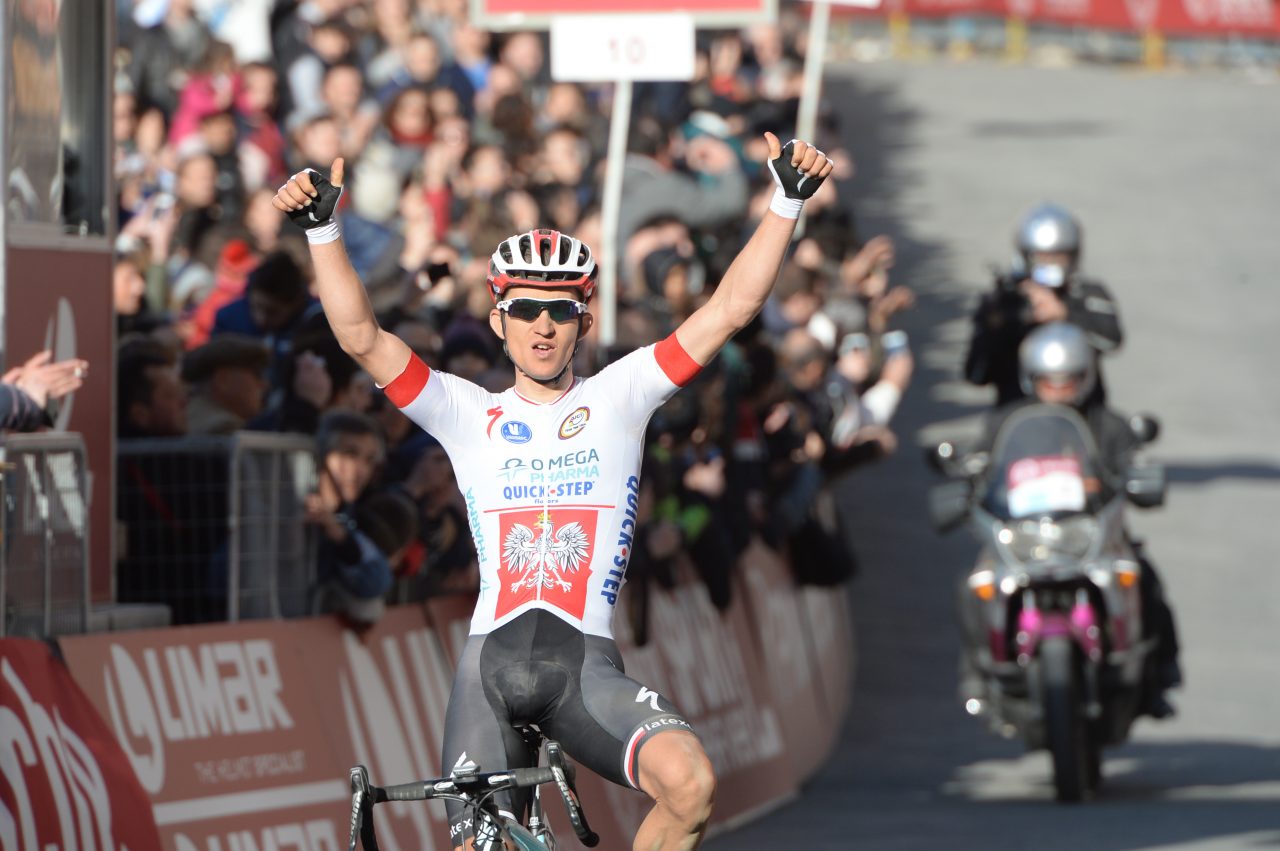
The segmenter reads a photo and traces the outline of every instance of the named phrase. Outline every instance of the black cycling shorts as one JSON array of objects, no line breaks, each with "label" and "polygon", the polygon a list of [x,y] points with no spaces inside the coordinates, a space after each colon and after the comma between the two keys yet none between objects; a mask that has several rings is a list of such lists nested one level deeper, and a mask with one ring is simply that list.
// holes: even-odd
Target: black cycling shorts
[{"label": "black cycling shorts", "polygon": [[[463,650],[448,706],[443,747],[444,773],[472,762],[484,773],[534,765],[537,758],[516,727],[534,724],[547,737],[559,742],[575,761],[612,782],[638,788],[638,753],[650,736],[667,729],[692,730],[667,699],[625,676],[619,651],[613,640],[585,634],[548,611],[533,610],[485,635],[470,636]],[[460,804],[446,801],[454,845],[460,845],[470,833],[468,818]],[[522,794],[500,793],[495,797],[500,811],[522,819],[530,796],[527,790]]]}]

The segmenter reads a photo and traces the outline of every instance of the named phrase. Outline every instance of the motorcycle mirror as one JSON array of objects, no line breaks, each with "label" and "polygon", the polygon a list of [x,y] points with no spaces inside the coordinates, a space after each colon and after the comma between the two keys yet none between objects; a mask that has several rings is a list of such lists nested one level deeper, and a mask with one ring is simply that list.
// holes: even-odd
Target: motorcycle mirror
[{"label": "motorcycle mirror", "polygon": [[928,501],[930,520],[936,532],[943,534],[951,531],[960,525],[968,515],[970,506],[971,488],[968,481],[949,481],[930,487]]},{"label": "motorcycle mirror", "polygon": [[1167,488],[1166,473],[1163,465],[1131,466],[1126,472],[1125,490],[1131,504],[1140,508],[1153,508],[1163,505]]},{"label": "motorcycle mirror", "polygon": [[1143,414],[1131,416],[1129,423],[1130,429],[1140,442],[1145,444],[1153,442],[1160,434],[1160,425],[1159,420],[1152,416]]}]

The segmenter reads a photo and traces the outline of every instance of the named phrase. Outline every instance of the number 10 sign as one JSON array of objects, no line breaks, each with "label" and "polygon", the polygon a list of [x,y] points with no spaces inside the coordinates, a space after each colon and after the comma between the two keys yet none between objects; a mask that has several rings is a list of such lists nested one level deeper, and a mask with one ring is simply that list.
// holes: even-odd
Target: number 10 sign
[{"label": "number 10 sign", "polygon": [[551,19],[551,73],[554,80],[573,82],[649,81],[683,81],[692,79],[695,68],[695,30],[693,17],[687,14],[603,15],[572,15],[556,16]]}]

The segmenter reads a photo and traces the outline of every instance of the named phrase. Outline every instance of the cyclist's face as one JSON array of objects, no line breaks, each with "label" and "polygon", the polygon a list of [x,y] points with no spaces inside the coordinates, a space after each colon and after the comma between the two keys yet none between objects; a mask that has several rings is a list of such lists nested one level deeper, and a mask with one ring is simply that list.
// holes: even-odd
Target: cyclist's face
[{"label": "cyclist's face", "polygon": [[[573,354],[576,340],[591,327],[594,318],[587,312],[576,319],[559,323],[553,321],[547,311],[542,311],[534,321],[525,321],[505,315],[495,308],[490,313],[491,326],[496,334],[506,341],[512,360],[520,370],[535,380],[549,380],[560,374]],[[504,292],[503,299],[532,298],[541,300],[562,299],[581,300],[577,289],[546,289],[527,287],[513,287]]]}]

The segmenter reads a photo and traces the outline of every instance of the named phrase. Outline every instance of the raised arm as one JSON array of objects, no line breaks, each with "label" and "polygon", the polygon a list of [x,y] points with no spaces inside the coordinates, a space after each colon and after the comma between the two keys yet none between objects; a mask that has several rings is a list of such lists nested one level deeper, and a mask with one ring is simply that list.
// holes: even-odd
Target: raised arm
[{"label": "raised arm", "polygon": [[833,164],[819,149],[797,139],[784,147],[772,133],[766,133],[771,171],[778,186],[771,206],[747,244],[734,260],[708,302],[682,323],[675,333],[681,346],[698,364],[707,364],[733,335],[749,324],[762,308],[773,288],[790,243],[804,199],[811,197],[833,168]]},{"label": "raised arm", "polygon": [[411,357],[411,351],[405,343],[379,326],[362,282],[350,262],[337,225],[332,217],[341,193],[345,162],[340,157],[333,162],[329,179],[309,168],[294,175],[277,191],[272,203],[306,231],[316,277],[316,285],[325,315],[340,345],[381,387],[387,385],[401,374]]}]

